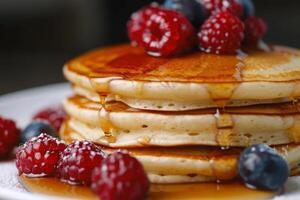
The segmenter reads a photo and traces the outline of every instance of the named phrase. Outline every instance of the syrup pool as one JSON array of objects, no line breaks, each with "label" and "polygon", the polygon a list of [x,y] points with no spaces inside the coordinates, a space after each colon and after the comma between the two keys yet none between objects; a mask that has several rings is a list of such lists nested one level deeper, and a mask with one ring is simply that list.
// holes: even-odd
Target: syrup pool
[{"label": "syrup pool", "polygon": [[[171,184],[159,185],[153,184],[151,187],[151,191],[149,196],[149,200],[174,200],[172,199],[181,200],[249,200],[262,200],[271,198],[276,194],[266,191],[254,190],[247,188],[242,184],[238,182],[233,183],[224,183],[220,184],[212,183],[188,184]],[[21,175],[20,181],[27,190],[33,193],[37,193],[41,194],[54,196],[61,197],[69,199],[96,200],[98,199],[88,187],[80,186],[74,186],[66,184],[61,182],[55,178],[28,178]]]}]

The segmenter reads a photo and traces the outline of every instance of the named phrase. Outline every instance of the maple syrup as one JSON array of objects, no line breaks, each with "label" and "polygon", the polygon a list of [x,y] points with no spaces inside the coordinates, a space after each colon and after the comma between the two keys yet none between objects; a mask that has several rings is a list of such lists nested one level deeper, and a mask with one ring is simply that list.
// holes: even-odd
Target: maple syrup
[{"label": "maple syrup", "polygon": [[[260,200],[269,199],[275,195],[275,193],[265,191],[257,190],[250,189],[246,187],[241,183],[237,182],[231,183],[210,183],[188,184],[152,184],[149,196],[149,200],[174,200],[172,199],[181,200],[248,200]],[[23,185],[29,192],[66,198],[70,199],[93,200],[98,200],[97,196],[87,187],[83,186],[75,186],[60,182],[57,178],[28,178],[24,176],[20,176],[20,181]]]},{"label": "maple syrup", "polygon": [[106,112],[102,107],[99,112],[99,118],[100,126],[103,131],[105,135],[105,136],[109,137],[112,136],[113,130],[114,132],[114,127],[110,121],[110,117],[108,112]]}]

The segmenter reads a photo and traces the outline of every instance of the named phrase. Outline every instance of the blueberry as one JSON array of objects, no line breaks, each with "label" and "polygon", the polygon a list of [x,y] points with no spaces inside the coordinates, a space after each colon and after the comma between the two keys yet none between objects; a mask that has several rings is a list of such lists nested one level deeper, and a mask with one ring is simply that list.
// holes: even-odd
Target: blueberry
[{"label": "blueberry", "polygon": [[243,14],[242,18],[245,19],[250,16],[254,16],[255,14],[255,10],[254,5],[252,1],[253,0],[238,0],[238,1],[243,7]]},{"label": "blueberry", "polygon": [[274,190],[280,189],[286,181],[289,175],[289,170],[288,165],[284,158],[279,155],[271,148],[266,145],[262,144],[256,144],[258,145],[253,145],[247,148],[241,153],[238,168],[241,179],[249,186],[261,189]]},{"label": "blueberry", "polygon": [[39,136],[41,133],[45,133],[54,137],[57,137],[57,134],[53,127],[47,122],[45,121],[40,120],[36,120],[32,122],[22,131],[21,138],[21,143],[24,143],[33,137]]},{"label": "blueberry", "polygon": [[203,7],[201,3],[197,2],[197,0],[165,0],[163,6],[168,9],[172,9],[182,13],[182,14],[186,16],[193,25],[198,29],[200,26],[208,16],[206,9]]}]

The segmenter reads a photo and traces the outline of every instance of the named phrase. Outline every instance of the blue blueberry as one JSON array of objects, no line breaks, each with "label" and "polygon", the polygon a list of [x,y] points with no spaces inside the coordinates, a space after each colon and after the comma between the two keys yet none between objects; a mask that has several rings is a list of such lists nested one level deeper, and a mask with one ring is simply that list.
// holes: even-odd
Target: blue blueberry
[{"label": "blue blueberry", "polygon": [[175,10],[182,13],[182,14],[186,16],[193,25],[198,29],[200,26],[208,16],[206,9],[203,7],[201,3],[197,2],[197,0],[165,0],[164,4],[162,5],[166,8]]},{"label": "blue blueberry", "polygon": [[22,131],[21,138],[21,143],[24,143],[33,137],[39,136],[41,133],[45,133],[54,137],[57,137],[57,134],[53,127],[47,122],[45,121],[37,120],[32,122]]},{"label": "blue blueberry", "polygon": [[250,16],[254,16],[255,14],[255,8],[253,3],[252,0],[238,0],[238,1],[243,7],[243,14],[242,18],[245,19]]},{"label": "blue blueberry", "polygon": [[256,144],[258,145],[253,145],[247,148],[241,153],[238,168],[241,179],[248,185],[257,188],[271,190],[275,190],[279,189],[283,186],[287,179],[289,175],[289,170],[288,165],[284,158],[279,155],[271,148],[266,145],[262,144]]}]

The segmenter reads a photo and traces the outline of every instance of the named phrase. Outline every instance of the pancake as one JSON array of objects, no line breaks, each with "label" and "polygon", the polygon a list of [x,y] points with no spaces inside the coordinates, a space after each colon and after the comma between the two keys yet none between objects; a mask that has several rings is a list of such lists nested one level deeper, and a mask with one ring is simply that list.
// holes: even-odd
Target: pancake
[{"label": "pancake", "polygon": [[108,97],[107,101],[114,100],[119,100],[132,107],[142,109],[176,111],[211,107],[240,106],[267,103],[274,103],[290,101],[298,99],[300,95],[300,54],[298,50],[280,46],[272,46],[269,52],[251,49],[246,50],[247,56],[241,55],[215,55],[196,52],[184,56],[173,58],[156,58],[145,55],[142,49],[128,45],[122,45],[108,48],[95,50],[71,61],[64,66],[64,73],[67,79],[77,87],[76,92],[81,93],[85,92],[85,96],[101,103],[104,97],[98,99],[94,97],[98,94]]},{"label": "pancake", "polygon": [[[150,181],[153,183],[176,183],[199,182],[208,182],[220,180],[231,180],[237,178],[237,164],[239,155],[242,150],[241,148],[235,148],[223,149],[216,147],[208,147],[198,146],[196,147],[186,146],[184,147],[158,147],[134,148],[122,149],[129,151],[129,153],[136,157],[143,165],[149,176]],[[294,144],[290,144],[288,145],[280,145],[274,147],[287,161],[292,172],[293,171],[299,169],[300,155],[300,145]],[[61,137],[68,142],[72,142],[73,139],[80,140],[86,139],[71,128],[65,124],[62,129]],[[107,153],[111,153],[118,150],[113,148],[101,147]]]},{"label": "pancake", "polygon": [[79,96],[73,96],[64,101],[64,107],[70,117],[65,123],[85,139],[107,146],[116,147],[170,146],[197,145],[226,146],[245,147],[252,144],[263,143],[270,145],[286,144],[300,141],[300,116],[299,114],[300,104],[293,104],[289,103],[264,105],[221,109],[203,109],[190,111],[172,112],[147,111],[131,108],[124,104],[119,102],[113,102],[102,105]]},{"label": "pancake", "polygon": [[[135,99],[109,94],[105,95],[101,95],[96,92],[87,89],[73,84],[73,89],[75,93],[88,99],[92,101],[99,102],[103,104],[111,102],[116,101],[122,102],[131,107],[134,108],[146,110],[169,111],[182,111],[193,110],[198,109],[213,108],[217,106],[214,101],[188,103],[166,100],[168,101],[162,100],[153,100]],[[278,98],[280,99],[264,100],[238,100],[230,101],[226,103],[226,107],[237,107],[262,104],[278,103],[287,102],[291,101],[291,99],[285,98]],[[292,100],[296,102],[296,99]]]}]

